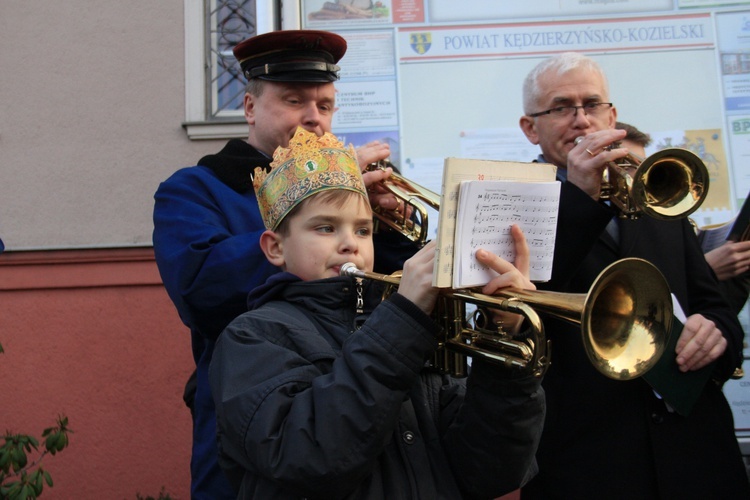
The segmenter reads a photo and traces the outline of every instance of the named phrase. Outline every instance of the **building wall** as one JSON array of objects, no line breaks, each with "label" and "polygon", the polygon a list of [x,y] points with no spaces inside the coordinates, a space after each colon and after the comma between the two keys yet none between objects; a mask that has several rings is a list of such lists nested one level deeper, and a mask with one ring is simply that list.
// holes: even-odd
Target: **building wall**
[{"label": "building wall", "polygon": [[191,420],[181,398],[185,381],[193,368],[189,336],[164,290],[155,265],[151,246],[153,195],[159,183],[180,167],[193,165],[201,156],[219,150],[224,141],[190,141],[185,132],[185,51],[184,0],[110,2],[26,0],[0,1],[0,234],[7,251],[0,255],[0,342],[6,352],[0,356],[0,430],[38,435],[65,413],[73,430],[70,447],[58,455],[45,457],[44,464],[53,475],[54,487],[44,492],[43,499],[98,498],[135,499],[137,494],[157,497],[162,487],[174,498],[189,499]]},{"label": "building wall", "polygon": [[0,413],[0,431],[40,436],[44,428],[54,425],[58,415],[67,415],[72,432],[69,446],[60,454],[43,458],[43,465],[53,475],[54,487],[42,493],[45,499],[97,498],[135,499],[137,495],[157,497],[162,488],[173,498],[189,499],[189,468],[192,419],[180,396],[193,366],[188,330],[179,320],[162,286],[150,248],[6,253],[0,255],[0,341],[6,353],[0,355],[0,376],[2,383]]},{"label": "building wall", "polygon": [[26,0],[3,0],[0,4],[0,103],[0,176],[0,237],[9,251],[23,250],[147,246],[151,244],[153,194],[159,183],[178,168],[195,164],[199,157],[219,149],[223,141],[189,141],[182,125],[185,118],[185,57],[184,0],[110,2]]}]

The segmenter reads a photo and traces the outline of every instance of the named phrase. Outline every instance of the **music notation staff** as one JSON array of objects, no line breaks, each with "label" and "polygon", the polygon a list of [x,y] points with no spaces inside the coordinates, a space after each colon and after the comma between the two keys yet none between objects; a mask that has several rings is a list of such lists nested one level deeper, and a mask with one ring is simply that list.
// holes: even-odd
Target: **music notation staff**
[{"label": "music notation staff", "polygon": [[491,251],[511,262],[515,259],[513,239],[510,234],[510,226],[516,224],[523,229],[530,251],[530,274],[532,280],[539,281],[549,279],[552,263],[559,197],[559,183],[555,182],[475,181],[461,183],[458,204],[456,239],[454,249],[454,287],[473,286],[485,283],[494,276],[493,272],[476,261],[475,252],[480,248]]},{"label": "music notation staff", "polygon": [[[436,234],[437,246],[433,279],[433,285],[442,288],[452,287],[456,281],[456,276],[460,274],[455,253],[465,238],[458,238],[459,226],[488,225],[492,223],[482,220],[464,220],[465,215],[459,213],[459,205],[461,184],[470,181],[476,182],[511,181],[523,183],[555,182],[556,167],[550,164],[478,159],[456,158],[446,158],[443,165],[439,221]],[[490,205],[511,203],[519,194],[534,195],[523,190],[505,193],[487,191],[485,198]],[[549,213],[540,212],[535,215],[545,216]],[[536,206],[537,199],[533,199],[532,207]],[[475,206],[464,210],[470,213]],[[476,204],[479,200],[473,198],[472,203]],[[477,213],[471,213],[470,218],[474,217]]]}]

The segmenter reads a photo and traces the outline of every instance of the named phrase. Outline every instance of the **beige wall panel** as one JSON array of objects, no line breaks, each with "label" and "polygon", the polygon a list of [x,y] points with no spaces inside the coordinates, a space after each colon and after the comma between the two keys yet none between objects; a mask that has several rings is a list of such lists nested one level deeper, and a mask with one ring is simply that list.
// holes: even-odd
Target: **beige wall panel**
[{"label": "beige wall panel", "polygon": [[184,118],[184,0],[110,2],[83,0],[52,2],[41,0],[4,0],[0,5],[0,198],[0,236],[9,250],[133,246],[151,245],[153,194],[160,182],[179,167],[192,165],[203,155],[218,149],[223,141],[189,141],[182,125]]}]

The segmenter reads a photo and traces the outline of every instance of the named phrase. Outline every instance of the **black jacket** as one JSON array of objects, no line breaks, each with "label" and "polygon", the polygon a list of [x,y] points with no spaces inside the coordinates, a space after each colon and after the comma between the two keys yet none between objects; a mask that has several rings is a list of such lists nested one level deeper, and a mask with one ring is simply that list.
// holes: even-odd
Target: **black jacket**
[{"label": "black jacket", "polygon": [[644,379],[617,381],[606,378],[593,368],[584,351],[579,327],[545,318],[546,331],[552,343],[552,363],[543,383],[547,398],[548,413],[538,455],[540,474],[524,491],[523,498],[576,498],[649,499],[750,498],[750,490],[734,432],[732,413],[719,387],[742,361],[742,331],[737,319],[720,296],[716,279],[706,262],[692,228],[687,221],[661,221],[644,216],[634,221],[620,221],[618,246],[604,229],[615,213],[607,206],[597,202],[571,183],[565,182],[562,187],[552,280],[539,287],[564,292],[586,293],[599,273],[609,264],[623,257],[640,257],[653,263],[664,275],[687,316],[698,313],[715,322],[729,343],[725,353],[713,366],[714,381],[708,382],[689,416],[685,417],[669,410]]},{"label": "black jacket", "polygon": [[240,488],[239,498],[283,498],[421,499],[494,498],[517,488],[535,473],[534,455],[544,414],[544,398],[537,379],[507,380],[498,369],[475,360],[471,376],[461,381],[424,369],[425,361],[435,348],[436,324],[409,301],[396,293],[369,313],[367,308],[380,303],[379,292],[365,288],[365,316],[356,316],[357,285],[351,277],[304,282],[286,272],[270,278],[266,286],[251,294],[251,310],[233,321],[218,340],[209,374],[216,405],[222,461]]}]

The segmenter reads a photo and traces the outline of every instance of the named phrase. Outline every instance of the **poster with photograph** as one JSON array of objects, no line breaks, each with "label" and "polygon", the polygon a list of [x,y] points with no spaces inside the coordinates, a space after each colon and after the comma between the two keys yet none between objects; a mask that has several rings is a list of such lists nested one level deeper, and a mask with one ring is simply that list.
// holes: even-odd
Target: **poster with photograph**
[{"label": "poster with photograph", "polygon": [[709,188],[707,196],[700,209],[690,216],[699,226],[703,226],[726,221],[733,215],[730,191],[730,176],[721,129],[708,129],[706,130],[681,130],[659,131],[650,133],[653,142],[645,149],[648,155],[667,148],[679,148],[689,150],[698,156],[704,163],[708,172],[709,180]]},{"label": "poster with photograph", "polygon": [[308,0],[303,2],[303,23],[307,29],[334,29],[344,27],[368,25],[367,26],[387,25],[392,23],[391,0]]},{"label": "poster with photograph", "polygon": [[750,189],[750,170],[747,166],[750,161],[750,11],[723,13],[716,16],[717,33],[727,126],[727,130],[731,151],[733,170],[734,196],[738,200],[745,196]]}]

